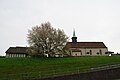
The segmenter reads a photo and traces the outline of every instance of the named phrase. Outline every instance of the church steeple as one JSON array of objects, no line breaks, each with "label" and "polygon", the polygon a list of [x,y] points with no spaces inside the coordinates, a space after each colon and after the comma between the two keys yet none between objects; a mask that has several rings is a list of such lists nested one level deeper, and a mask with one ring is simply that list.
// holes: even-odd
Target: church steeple
[{"label": "church steeple", "polygon": [[73,32],[73,37],[76,37],[75,32],[75,28]]},{"label": "church steeple", "polygon": [[74,28],[73,33],[72,42],[77,42],[77,38],[75,34],[75,30]]}]

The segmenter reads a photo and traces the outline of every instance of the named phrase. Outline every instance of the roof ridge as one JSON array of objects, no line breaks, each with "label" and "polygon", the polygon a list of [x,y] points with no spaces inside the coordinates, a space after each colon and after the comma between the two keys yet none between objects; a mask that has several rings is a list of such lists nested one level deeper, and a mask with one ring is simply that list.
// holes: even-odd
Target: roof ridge
[{"label": "roof ridge", "polygon": [[69,47],[76,48],[107,48],[104,43],[105,42],[75,42],[77,43],[72,42],[68,42],[67,44]]}]

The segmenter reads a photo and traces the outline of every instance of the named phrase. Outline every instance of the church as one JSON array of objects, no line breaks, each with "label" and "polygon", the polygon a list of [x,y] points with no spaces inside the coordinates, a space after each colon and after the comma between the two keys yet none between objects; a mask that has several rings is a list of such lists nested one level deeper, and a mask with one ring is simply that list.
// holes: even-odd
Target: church
[{"label": "church", "polygon": [[66,47],[67,45],[67,49],[68,47],[70,51],[70,56],[108,56],[108,49],[104,43],[102,42],[77,42],[77,38],[75,34],[75,29],[73,32],[72,42],[67,42]]}]

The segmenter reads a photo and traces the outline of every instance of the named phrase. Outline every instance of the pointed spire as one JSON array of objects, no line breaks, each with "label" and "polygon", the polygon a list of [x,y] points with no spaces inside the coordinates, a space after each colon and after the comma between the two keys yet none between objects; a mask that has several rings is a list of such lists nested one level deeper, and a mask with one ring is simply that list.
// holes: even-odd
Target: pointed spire
[{"label": "pointed spire", "polygon": [[75,28],[73,31],[73,37],[76,37],[75,32]]},{"label": "pointed spire", "polygon": [[77,38],[75,34],[75,30],[74,28],[73,33],[72,42],[77,42]]}]

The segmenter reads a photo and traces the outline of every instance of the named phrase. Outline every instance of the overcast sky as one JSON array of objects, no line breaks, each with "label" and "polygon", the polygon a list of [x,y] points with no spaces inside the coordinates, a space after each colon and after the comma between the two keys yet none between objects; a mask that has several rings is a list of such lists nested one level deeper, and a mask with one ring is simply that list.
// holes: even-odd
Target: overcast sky
[{"label": "overcast sky", "polygon": [[59,28],[64,30],[67,35],[71,38],[73,34],[73,28],[74,28],[76,32],[76,36],[78,37],[78,41],[96,41],[94,42],[100,41],[104,42],[110,51],[119,52],[120,52],[120,4],[120,0],[0,0],[0,55],[5,55],[5,51],[10,47],[19,46],[27,46],[27,37],[28,29],[30,29],[34,26],[39,25],[42,23],[49,21],[52,25],[55,28]]}]

